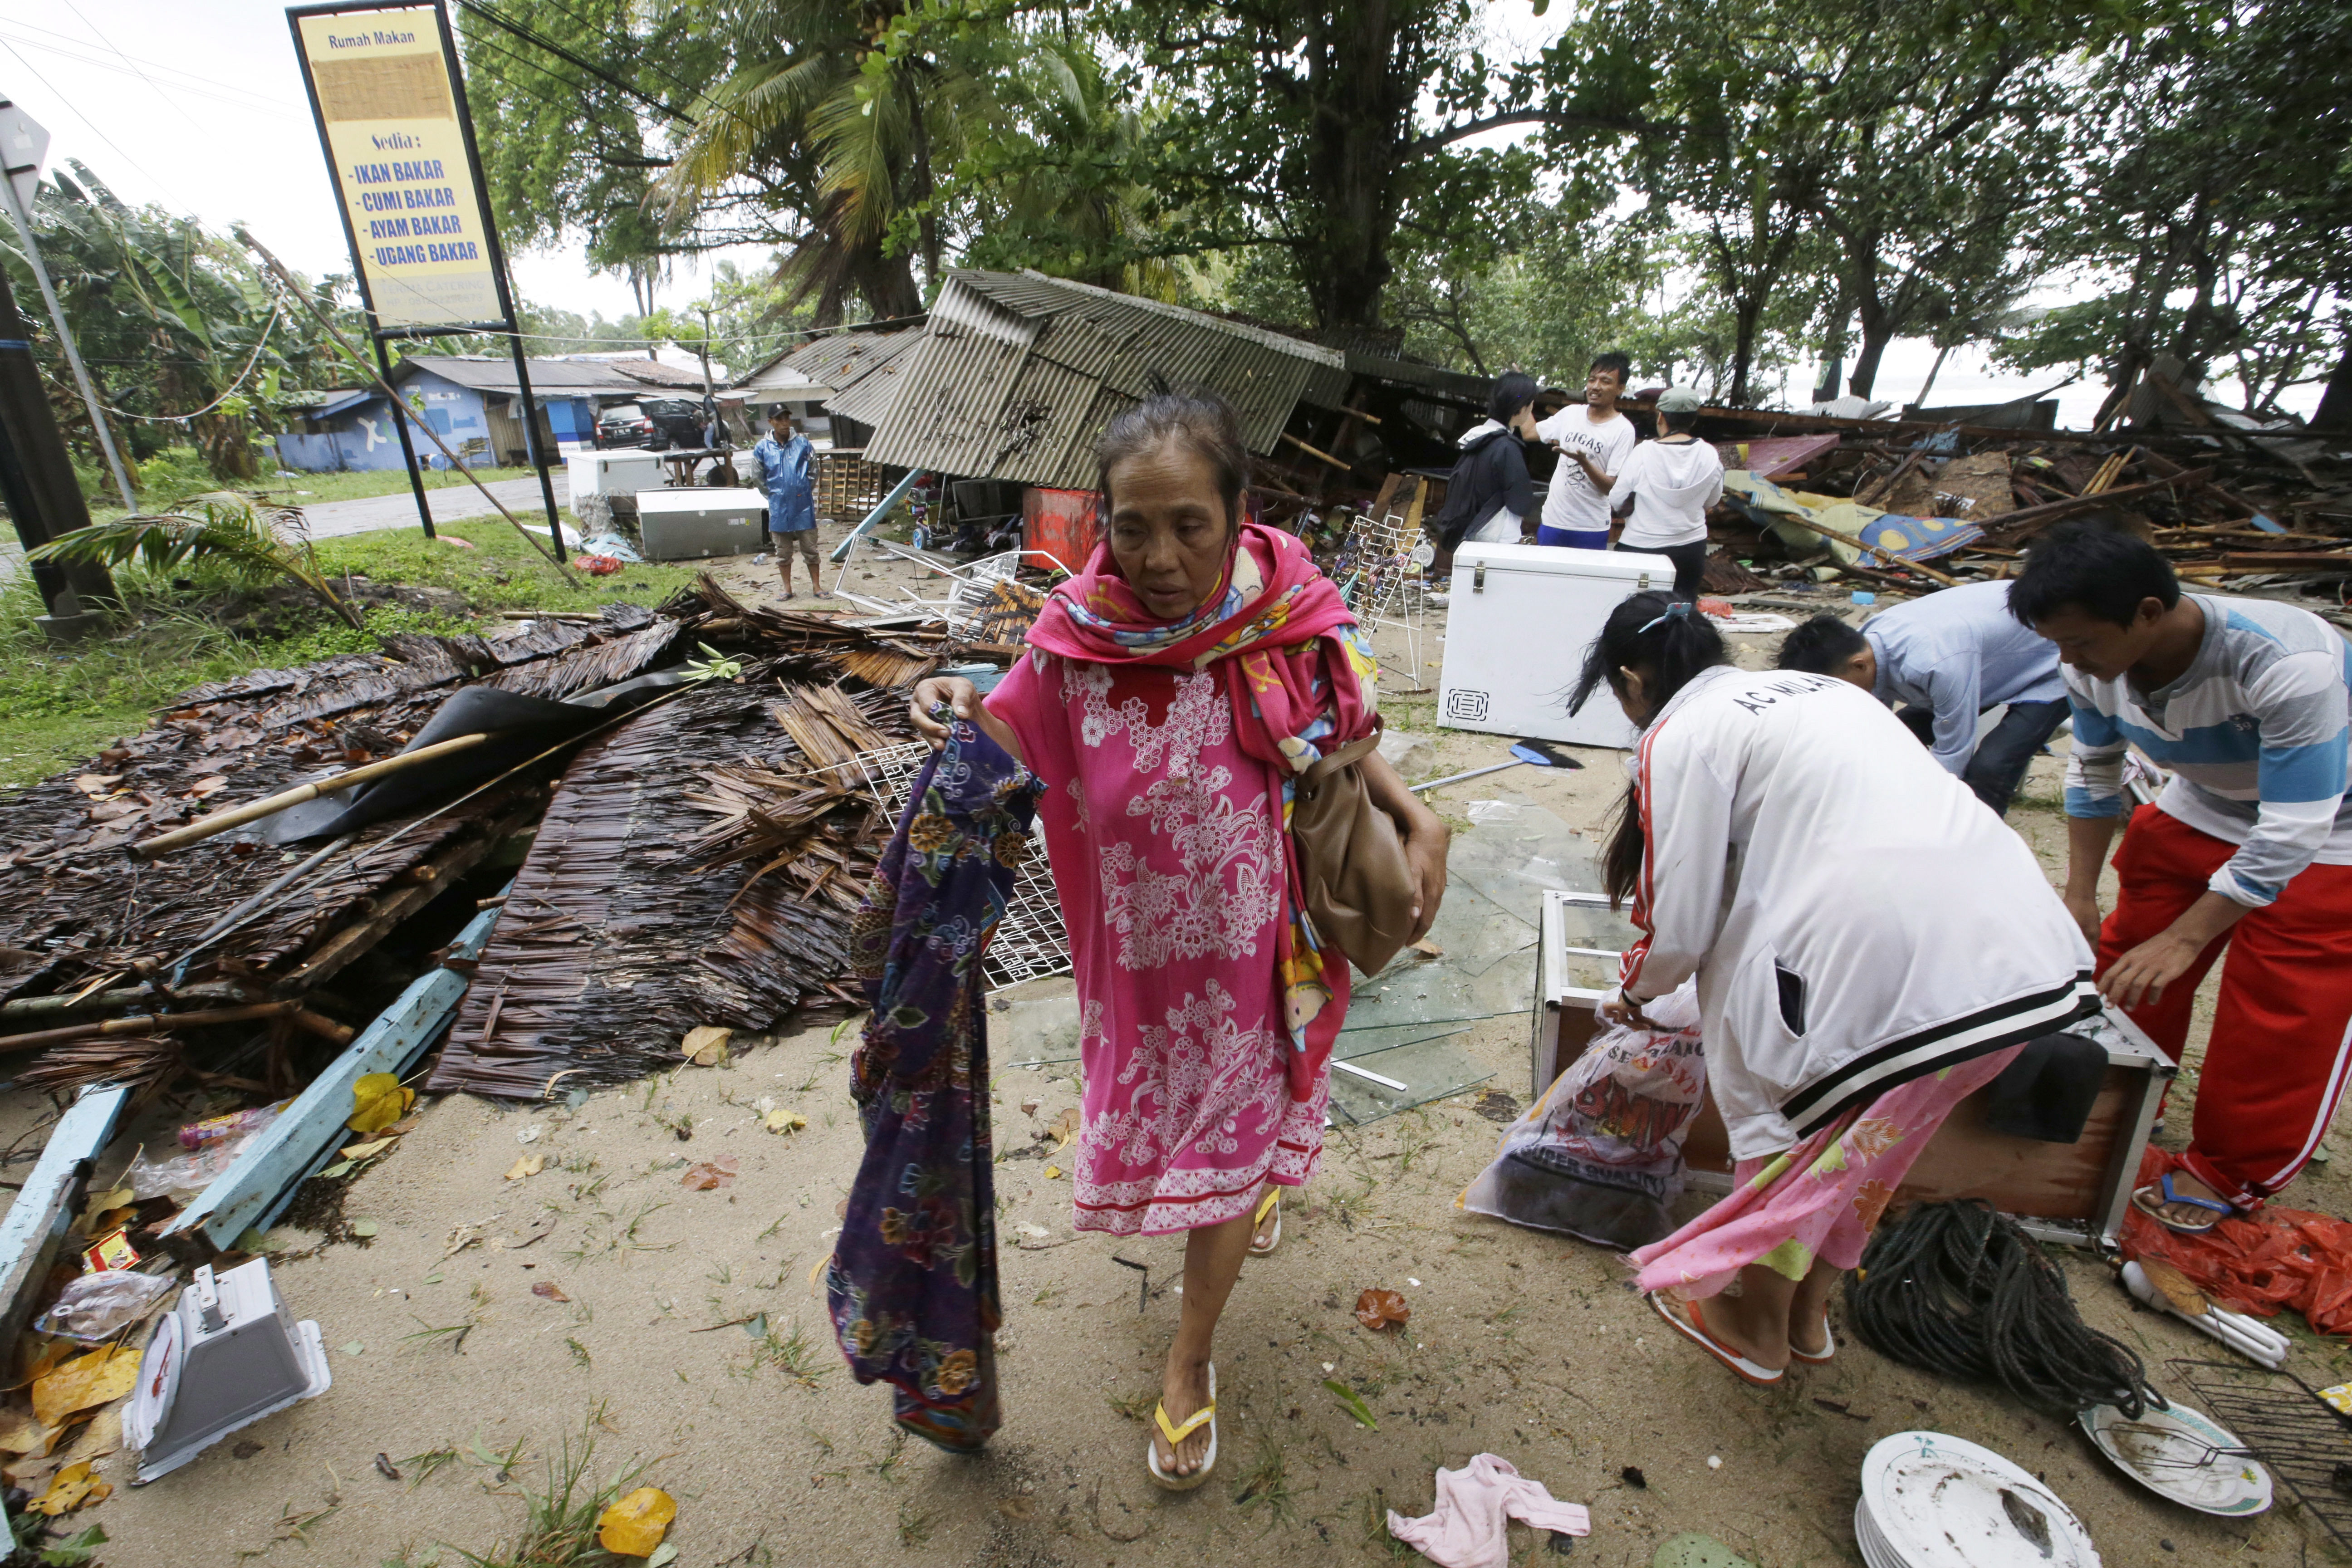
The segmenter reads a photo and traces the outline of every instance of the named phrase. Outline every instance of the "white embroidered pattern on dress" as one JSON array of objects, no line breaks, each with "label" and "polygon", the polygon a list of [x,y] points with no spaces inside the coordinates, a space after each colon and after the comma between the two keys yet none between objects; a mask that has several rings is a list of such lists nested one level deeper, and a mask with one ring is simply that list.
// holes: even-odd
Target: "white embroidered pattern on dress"
[{"label": "white embroidered pattern on dress", "polygon": [[1166,874],[1150,868],[1135,843],[1097,838],[1105,923],[1120,935],[1117,962],[1128,971],[1158,968],[1173,959],[1256,956],[1260,933],[1281,913],[1283,890],[1279,848],[1263,797],[1240,802],[1225,792],[1236,782],[1228,768],[1200,765],[1202,749],[1228,742],[1231,719],[1213,674],[1175,675],[1166,719],[1153,726],[1142,697],[1110,704],[1111,672],[1105,667],[1072,661],[1065,666],[1064,700],[1078,707],[1080,737],[1097,748],[1123,731],[1133,749],[1136,773],[1163,772],[1140,795],[1127,801],[1126,816],[1148,820],[1148,832],[1172,844],[1183,870]]}]

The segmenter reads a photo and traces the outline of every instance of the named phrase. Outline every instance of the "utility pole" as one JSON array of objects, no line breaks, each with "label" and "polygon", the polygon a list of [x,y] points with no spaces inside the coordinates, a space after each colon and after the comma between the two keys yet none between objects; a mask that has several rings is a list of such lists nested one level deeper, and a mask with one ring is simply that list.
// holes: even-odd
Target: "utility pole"
[{"label": "utility pole", "polygon": [[[7,504],[18,538],[28,552],[90,521],[79,484],[51,408],[5,271],[0,269],[0,498]],[[102,619],[94,605],[117,597],[110,572],[102,564],[30,563],[31,574],[49,613],[37,619],[45,634],[56,641],[69,641],[93,631]]]},{"label": "utility pole", "polygon": [[[34,274],[62,350],[90,416],[93,428],[127,511],[137,512],[138,504],[106,419],[40,255],[30,219],[30,208],[48,141],[47,132],[5,97],[0,97],[0,164],[5,164],[5,179],[0,179],[0,194],[5,194],[26,261]],[[22,339],[21,323],[11,338]]]},{"label": "utility pole", "polygon": [[725,426],[718,416],[709,349],[711,312],[707,301],[698,307],[705,331],[698,348],[704,384],[704,410],[706,421],[718,436],[717,447],[721,454],[712,483],[731,484],[736,480]]}]

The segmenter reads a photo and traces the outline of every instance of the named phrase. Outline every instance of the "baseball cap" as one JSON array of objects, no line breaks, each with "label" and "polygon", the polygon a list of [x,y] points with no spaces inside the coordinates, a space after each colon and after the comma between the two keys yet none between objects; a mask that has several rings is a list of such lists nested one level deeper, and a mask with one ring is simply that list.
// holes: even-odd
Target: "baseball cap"
[{"label": "baseball cap", "polygon": [[1669,386],[1658,395],[1654,405],[1657,412],[1677,414],[1697,411],[1703,406],[1703,400],[1699,393],[1693,389],[1681,386]]}]

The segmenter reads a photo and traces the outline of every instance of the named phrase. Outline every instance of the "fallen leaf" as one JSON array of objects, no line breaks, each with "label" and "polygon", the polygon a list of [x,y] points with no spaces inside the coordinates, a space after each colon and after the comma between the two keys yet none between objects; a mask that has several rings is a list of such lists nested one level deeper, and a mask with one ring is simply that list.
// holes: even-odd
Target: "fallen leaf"
[{"label": "fallen leaf", "polygon": [[646,1559],[646,1568],[665,1568],[676,1562],[679,1553],[677,1545],[665,1542]]},{"label": "fallen leaf", "polygon": [[682,1048],[688,1059],[697,1066],[707,1067],[725,1066],[730,1059],[729,1044],[733,1031],[730,1028],[705,1026],[693,1028],[684,1037]]},{"label": "fallen leaf", "polygon": [[1410,950],[1428,959],[1444,958],[1444,950],[1433,942],[1424,939],[1410,944]]},{"label": "fallen leaf", "polygon": [[1051,1181],[1058,1179],[1063,1173],[1058,1165],[1047,1164],[1042,1173],[1045,1179]]},{"label": "fallen leaf", "polygon": [[187,794],[197,798],[206,797],[226,786],[229,781],[226,776],[215,774],[200,778],[188,788]]},{"label": "fallen leaf", "polygon": [[91,1194],[79,1226],[80,1233],[86,1237],[100,1236],[116,1226],[103,1223],[114,1211],[131,1206],[136,1202],[135,1195],[130,1188],[122,1187]]},{"label": "fallen leaf", "polygon": [[1022,1101],[1020,1109],[1024,1115],[1034,1117],[1039,1108],[1041,1102],[1034,1100]]},{"label": "fallen leaf", "polygon": [[808,1125],[805,1118],[787,1109],[776,1109],[767,1112],[763,1118],[763,1125],[772,1133],[791,1133],[803,1129]]},{"label": "fallen leaf", "polygon": [[363,1134],[376,1134],[405,1115],[415,1100],[415,1090],[402,1087],[396,1075],[390,1073],[373,1073],[362,1076],[354,1084],[354,1113],[346,1124],[352,1131]]},{"label": "fallen leaf", "polygon": [[403,1479],[402,1473],[389,1458],[387,1452],[380,1451],[374,1457],[374,1466],[378,1472],[386,1479],[396,1482]]},{"label": "fallen leaf", "polygon": [[677,1505],[669,1494],[657,1488],[647,1487],[635,1489],[607,1508],[598,1521],[598,1542],[608,1552],[625,1556],[649,1557],[660,1544],[667,1528],[676,1516]]},{"label": "fallen leaf", "polygon": [[363,1343],[357,1341],[346,1342],[341,1348],[345,1354],[355,1356],[364,1353],[365,1348]]},{"label": "fallen leaf", "polygon": [[1367,1289],[1360,1294],[1354,1314],[1366,1328],[1376,1331],[1401,1326],[1410,1320],[1411,1310],[1402,1293],[1380,1289]]},{"label": "fallen leaf", "polygon": [[125,1405],[118,1404],[100,1410],[63,1452],[68,1460],[95,1460],[116,1452],[122,1447],[122,1415]]},{"label": "fallen leaf", "polygon": [[2170,1306],[2184,1316],[2194,1318],[2204,1315],[2208,1306],[2207,1299],[2186,1274],[2175,1266],[2158,1258],[2145,1258],[2139,1260],[2144,1275]]},{"label": "fallen leaf", "polygon": [[1039,1239],[1046,1238],[1051,1233],[1048,1228],[1028,1222],[1021,1222],[1014,1226],[1019,1235]]},{"label": "fallen leaf", "polygon": [[392,1146],[395,1140],[388,1136],[342,1148],[338,1152],[341,1158],[347,1161],[354,1161],[371,1158]]},{"label": "fallen leaf", "polygon": [[87,795],[94,796],[100,795],[120,781],[121,775],[102,775],[86,773],[76,776],[75,787]]},{"label": "fallen leaf", "polygon": [[15,1455],[47,1455],[60,1435],[59,1429],[42,1423],[27,1410],[15,1409],[0,1415],[0,1452]]},{"label": "fallen leaf", "polygon": [[31,1394],[35,1415],[47,1426],[57,1426],[70,1413],[113,1402],[136,1385],[141,1352],[115,1347],[107,1347],[74,1357],[34,1381]]},{"label": "fallen leaf", "polygon": [[83,1461],[67,1467],[59,1471],[44,1495],[28,1505],[31,1510],[53,1518],[110,1495],[110,1484],[93,1478],[90,1462]]},{"label": "fallen leaf", "polygon": [[737,1175],[737,1160],[729,1154],[715,1161],[698,1163],[688,1167],[682,1179],[682,1184],[688,1190],[707,1191],[731,1185]]},{"label": "fallen leaf", "polygon": [[349,1160],[341,1160],[329,1165],[317,1173],[320,1177],[330,1179],[339,1177],[348,1173],[352,1167],[355,1162]]},{"label": "fallen leaf", "polygon": [[1075,1107],[1066,1108],[1049,1124],[1045,1131],[1059,1141],[1057,1147],[1066,1144],[1078,1130],[1080,1123],[1079,1110]]},{"label": "fallen leaf", "polygon": [[1028,1497],[1016,1496],[1005,1500],[998,1504],[998,1511],[1006,1518],[1019,1521],[1024,1521],[1033,1518],[1034,1513],[1034,1504]]},{"label": "fallen leaf", "polygon": [[542,1154],[519,1157],[513,1166],[506,1173],[505,1179],[509,1182],[519,1181],[541,1173],[544,1166],[546,1156]]},{"label": "fallen leaf", "polygon": [[379,1226],[373,1219],[361,1218],[352,1221],[348,1227],[349,1233],[356,1237],[373,1237],[379,1234]]},{"label": "fallen leaf", "polygon": [[519,1143],[527,1145],[539,1140],[542,1133],[543,1128],[539,1124],[531,1124],[517,1131],[517,1140]]},{"label": "fallen leaf", "polygon": [[535,1296],[556,1302],[568,1302],[571,1299],[558,1285],[549,1281],[541,1281],[531,1285],[531,1293]]}]

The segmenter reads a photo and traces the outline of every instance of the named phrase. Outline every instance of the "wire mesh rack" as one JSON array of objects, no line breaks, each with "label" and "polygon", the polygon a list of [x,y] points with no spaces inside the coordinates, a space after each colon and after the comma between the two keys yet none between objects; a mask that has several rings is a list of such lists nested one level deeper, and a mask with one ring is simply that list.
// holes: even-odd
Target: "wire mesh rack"
[{"label": "wire mesh rack", "polygon": [[2168,1363],[2207,1415],[2227,1428],[2294,1493],[2310,1517],[2319,1521],[2342,1546],[2352,1547],[2352,1425],[2320,1399],[2315,1390],[2291,1373],[2273,1372],[2242,1363],[2176,1359]]},{"label": "wire mesh rack", "polygon": [[[1069,973],[1073,967],[1057,889],[1042,845],[1034,845],[1010,893],[1007,912],[990,943],[983,967],[990,983],[1002,987]],[[913,783],[930,750],[927,744],[918,742],[861,753],[854,760],[866,784],[894,825],[904,812]]]}]

